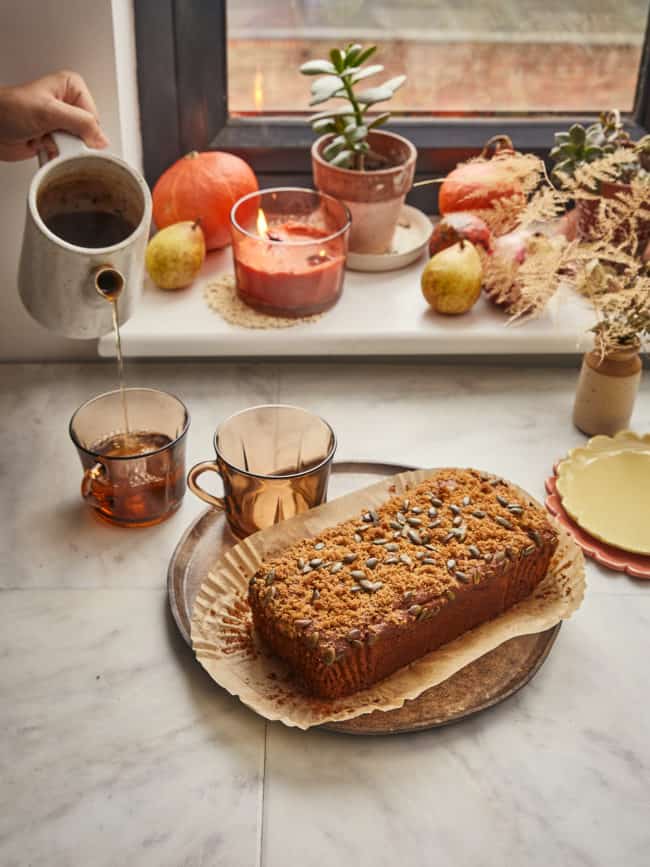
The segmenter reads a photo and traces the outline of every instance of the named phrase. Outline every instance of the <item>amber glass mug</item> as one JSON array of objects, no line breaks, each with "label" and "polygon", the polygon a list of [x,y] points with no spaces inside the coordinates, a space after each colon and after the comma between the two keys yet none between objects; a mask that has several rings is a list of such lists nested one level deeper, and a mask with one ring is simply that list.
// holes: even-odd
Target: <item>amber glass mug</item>
[{"label": "amber glass mug", "polygon": [[189,414],[184,404],[175,396],[153,388],[124,388],[96,396],[85,403],[74,413],[70,423],[70,436],[77,449],[84,471],[81,486],[82,498],[104,519],[115,525],[127,527],[142,527],[160,523],[176,511],[181,504],[185,491],[185,459],[186,437],[190,422]]},{"label": "amber glass mug", "polygon": [[[298,407],[283,405],[263,405],[250,408],[228,418],[216,431],[214,438],[216,460],[204,461],[193,466],[188,475],[188,487],[197,496],[217,509],[225,511],[231,529],[237,537],[243,538],[259,530],[306,511],[324,502],[326,498],[332,460],[336,449],[336,437],[330,426],[318,416]],[[215,496],[199,486],[198,479],[205,472],[215,472],[222,478],[224,497]]]}]

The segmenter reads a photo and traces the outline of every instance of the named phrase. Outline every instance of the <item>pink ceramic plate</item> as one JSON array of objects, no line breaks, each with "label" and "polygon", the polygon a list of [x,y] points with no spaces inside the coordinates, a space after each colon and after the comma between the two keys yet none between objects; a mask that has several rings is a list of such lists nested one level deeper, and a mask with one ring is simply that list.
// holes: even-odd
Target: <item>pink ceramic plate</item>
[{"label": "pink ceramic plate", "polygon": [[592,536],[576,524],[563,508],[560,496],[556,489],[557,469],[557,464],[554,468],[554,475],[547,479],[545,485],[548,496],[545,503],[548,510],[573,536],[577,544],[581,547],[585,554],[605,566],[615,571],[624,572],[633,577],[641,579],[650,579],[650,557],[622,550],[601,541]]}]

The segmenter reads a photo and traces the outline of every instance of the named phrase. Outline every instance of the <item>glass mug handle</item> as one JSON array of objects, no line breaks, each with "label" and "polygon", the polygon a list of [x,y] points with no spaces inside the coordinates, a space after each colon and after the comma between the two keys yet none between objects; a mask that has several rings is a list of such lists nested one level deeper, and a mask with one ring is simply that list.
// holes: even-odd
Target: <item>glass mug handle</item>
[{"label": "glass mug handle", "polygon": [[100,462],[96,462],[91,468],[85,470],[83,476],[81,484],[81,494],[83,499],[94,503],[96,499],[93,492],[94,483],[98,481],[106,478],[106,466]]},{"label": "glass mug handle", "polygon": [[187,484],[189,489],[198,497],[218,510],[223,512],[226,508],[225,500],[221,497],[216,497],[205,490],[198,484],[197,479],[205,472],[214,472],[220,477],[218,466],[214,461],[203,461],[193,466],[190,470],[187,477]]}]

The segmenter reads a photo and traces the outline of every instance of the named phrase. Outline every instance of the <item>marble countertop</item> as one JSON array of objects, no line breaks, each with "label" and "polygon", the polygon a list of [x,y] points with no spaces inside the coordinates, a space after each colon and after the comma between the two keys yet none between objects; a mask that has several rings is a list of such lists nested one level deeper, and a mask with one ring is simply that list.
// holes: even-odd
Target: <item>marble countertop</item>
[{"label": "marble countertop", "polygon": [[[0,434],[2,443],[0,519],[0,863],[2,867],[104,865],[263,867],[382,867],[536,865],[648,865],[650,846],[650,680],[647,663],[650,632],[650,585],[588,564],[588,590],[582,609],[563,628],[549,658],[533,681],[510,700],[462,724],[418,734],[364,740],[320,730],[303,733],[261,720],[212,683],[178,635],[166,608],[165,575],[170,555],[185,526],[205,507],[190,495],[168,523],[144,530],[121,530],[99,523],[79,500],[80,465],[66,430],[70,414],[83,400],[116,384],[113,364],[0,365]],[[317,410],[334,426],[339,438],[339,459],[364,458],[427,465],[473,464],[512,479],[540,498],[553,460],[585,439],[569,423],[577,370],[572,368],[488,366],[482,361],[472,365],[389,363],[128,363],[129,384],[159,386],[182,395],[192,413],[188,461],[210,458],[212,429],[224,417],[253,403],[287,401]],[[634,428],[650,430],[650,377],[646,376],[637,405]]]}]

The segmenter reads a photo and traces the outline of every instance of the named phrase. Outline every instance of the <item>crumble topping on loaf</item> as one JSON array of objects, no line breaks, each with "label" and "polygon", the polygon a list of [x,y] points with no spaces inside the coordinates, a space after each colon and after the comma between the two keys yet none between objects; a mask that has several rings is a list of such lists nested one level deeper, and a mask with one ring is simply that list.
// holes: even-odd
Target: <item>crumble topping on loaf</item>
[{"label": "crumble topping on loaf", "polygon": [[386,626],[435,617],[445,605],[454,600],[462,585],[477,585],[508,567],[511,561],[525,559],[556,538],[544,513],[533,503],[525,499],[508,483],[476,470],[448,470],[410,490],[405,497],[394,497],[377,510],[366,510],[357,518],[332,527],[318,536],[300,542],[265,563],[251,580],[250,595],[262,617],[273,620],[276,629],[288,638],[301,642],[325,664],[331,664],[349,649],[372,644]]}]

